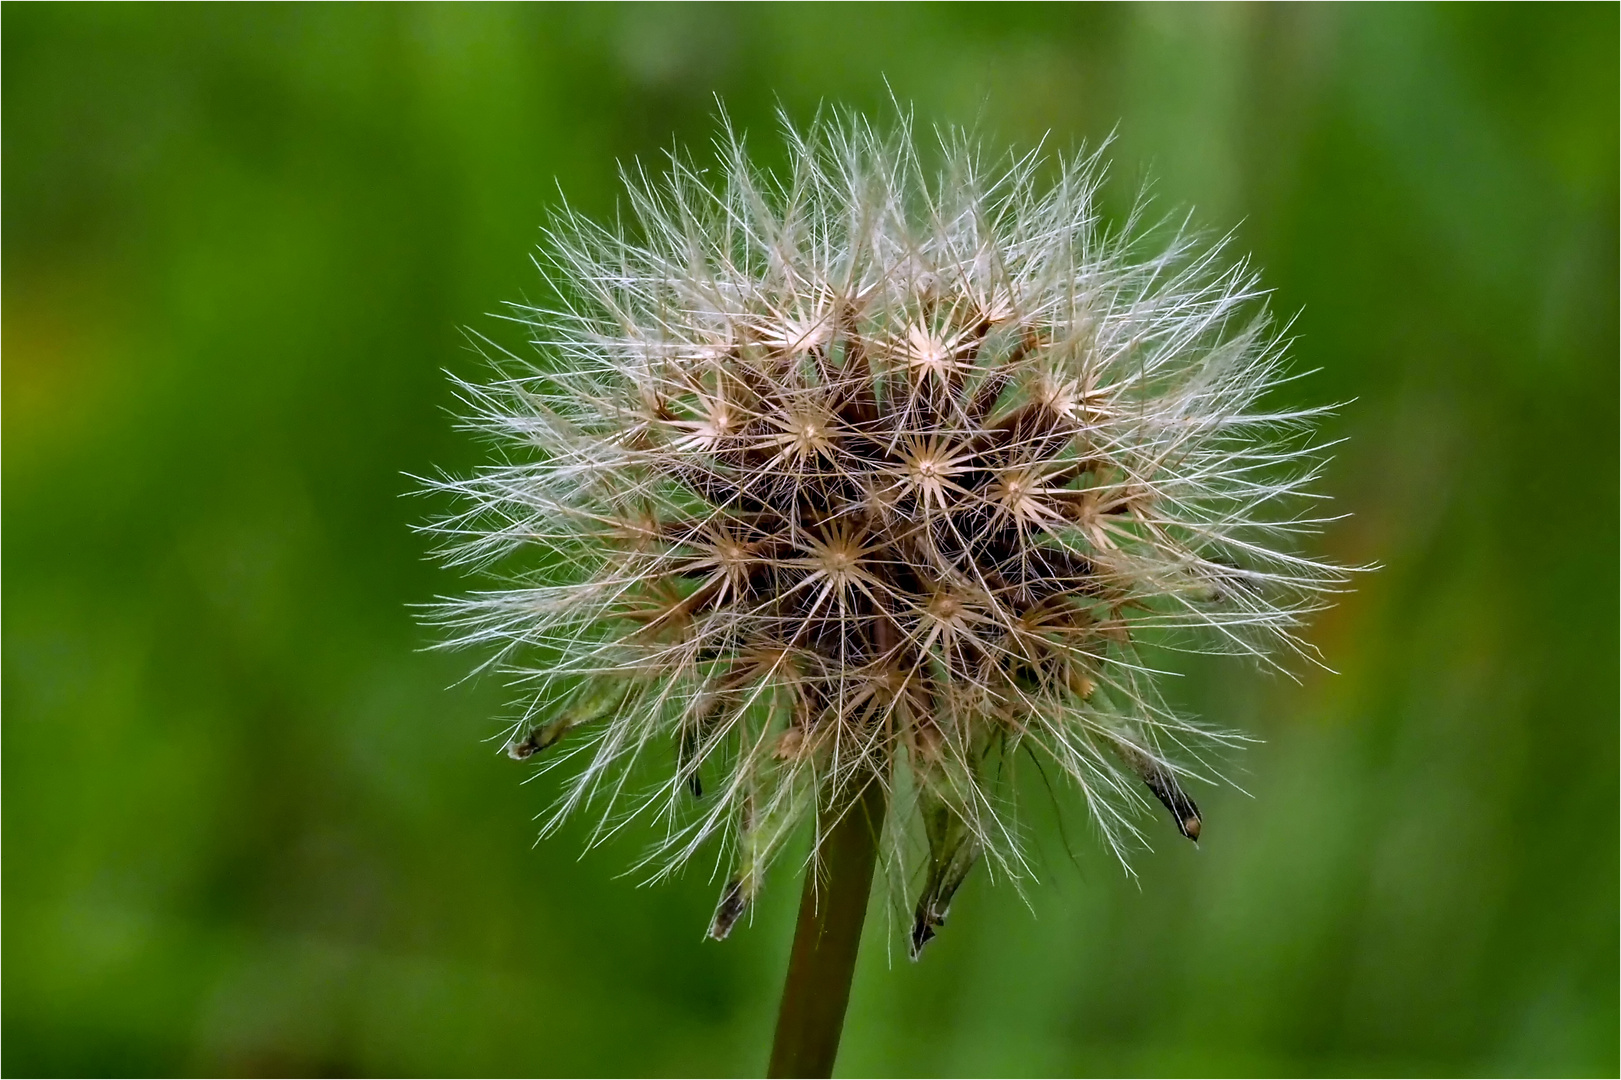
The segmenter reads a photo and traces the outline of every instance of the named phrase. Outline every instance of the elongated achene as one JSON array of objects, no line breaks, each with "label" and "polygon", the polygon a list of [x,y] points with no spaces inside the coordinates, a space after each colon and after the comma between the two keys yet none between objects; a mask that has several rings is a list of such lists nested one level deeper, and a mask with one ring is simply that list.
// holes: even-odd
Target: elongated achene
[{"label": "elongated achene", "polygon": [[1268,409],[1261,398],[1283,378],[1283,350],[1250,270],[1177,228],[1103,227],[1095,203],[1098,156],[1008,158],[991,168],[965,136],[942,137],[937,167],[922,165],[905,121],[889,136],[852,117],[787,130],[789,163],[779,176],[759,173],[730,134],[713,173],[674,158],[663,177],[628,176],[630,225],[610,230],[565,211],[547,233],[541,265],[556,300],[514,311],[533,331],[538,360],[503,359],[496,382],[460,385],[474,427],[494,439],[504,463],[436,485],[461,499],[461,512],[439,524],[449,561],[499,569],[502,586],[442,605],[455,645],[489,645],[531,702],[507,743],[511,755],[569,769],[548,829],[590,802],[604,810],[598,840],[634,813],[654,814],[667,828],[647,863],[656,877],[720,838],[732,861],[711,933],[723,938],[756,895],[770,860],[805,821],[839,811],[817,793],[885,785],[891,805],[884,846],[891,875],[918,888],[913,952],[934,934],[963,878],[985,853],[1018,871],[1020,845],[1007,808],[1019,749],[1070,782],[1121,859],[1138,832],[1138,808],[1157,798],[1182,834],[1197,840],[1202,819],[1187,789],[1211,743],[1233,739],[1173,715],[1137,649],[1142,642],[1251,655],[1306,650],[1295,629],[1344,573],[1290,552],[1296,536],[1314,526],[1304,498],[1324,457],[1309,436],[1316,410]]}]

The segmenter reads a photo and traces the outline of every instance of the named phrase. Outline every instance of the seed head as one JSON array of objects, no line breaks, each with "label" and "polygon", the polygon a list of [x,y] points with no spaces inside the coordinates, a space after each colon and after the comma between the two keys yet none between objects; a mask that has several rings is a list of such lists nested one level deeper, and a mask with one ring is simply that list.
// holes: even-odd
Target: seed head
[{"label": "seed head", "polygon": [[632,227],[607,229],[566,210],[547,232],[542,265],[556,302],[513,310],[533,331],[538,361],[503,360],[496,382],[459,385],[475,427],[497,442],[505,463],[435,485],[461,498],[461,512],[438,524],[449,561],[504,569],[504,586],[442,605],[454,644],[492,645],[528,702],[506,745],[512,757],[576,763],[546,828],[590,802],[606,809],[596,840],[643,812],[665,826],[644,866],[665,874],[720,836],[733,862],[711,932],[722,938],[754,899],[769,861],[807,819],[820,837],[862,786],[882,784],[896,806],[885,840],[893,880],[922,879],[912,936],[914,954],[942,922],[954,891],[983,853],[1017,872],[1020,847],[1007,802],[1018,750],[1069,780],[1120,857],[1139,835],[1134,810],[1152,794],[1195,841],[1202,819],[1184,787],[1211,746],[1235,738],[1185,721],[1164,704],[1140,646],[1304,654],[1294,630],[1344,573],[1289,552],[1290,540],[1316,523],[1300,510],[1323,455],[1309,437],[1316,410],[1268,411],[1260,400],[1282,377],[1283,348],[1251,271],[1179,229],[1104,228],[1096,204],[1099,156],[1009,158],[991,168],[966,136],[942,135],[937,170],[923,166],[905,119],[888,135],[853,116],[787,129],[789,164],[779,175],[758,172],[729,131],[713,177],[676,155],[663,177],[627,176]]}]

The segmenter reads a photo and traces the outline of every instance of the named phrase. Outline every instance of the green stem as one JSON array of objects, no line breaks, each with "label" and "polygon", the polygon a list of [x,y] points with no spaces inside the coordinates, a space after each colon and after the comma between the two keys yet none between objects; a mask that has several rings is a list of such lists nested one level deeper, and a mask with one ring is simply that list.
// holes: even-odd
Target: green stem
[{"label": "green stem", "polygon": [[869,778],[860,794],[850,803],[825,837],[816,864],[807,870],[790,961],[767,1075],[772,1078],[805,1077],[830,1078],[837,1054],[877,856],[879,835],[886,810],[886,791],[876,778]]}]

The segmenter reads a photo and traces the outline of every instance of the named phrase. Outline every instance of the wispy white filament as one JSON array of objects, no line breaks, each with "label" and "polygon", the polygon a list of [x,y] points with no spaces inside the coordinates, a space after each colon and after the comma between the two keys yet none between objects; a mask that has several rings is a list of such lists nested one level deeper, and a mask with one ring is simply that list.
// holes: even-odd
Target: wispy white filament
[{"label": "wispy white filament", "polygon": [[787,131],[791,162],[780,176],[759,173],[729,134],[713,176],[676,157],[665,176],[627,178],[632,226],[609,229],[566,211],[548,232],[541,265],[557,301],[515,311],[533,331],[538,360],[503,359],[496,382],[459,384],[474,427],[495,439],[505,463],[435,485],[459,497],[461,512],[437,524],[448,560],[503,572],[503,587],[447,602],[437,612],[454,645],[487,647],[528,696],[509,745],[516,757],[552,745],[543,766],[570,765],[548,829],[587,803],[603,808],[598,840],[640,812],[665,823],[648,867],[666,873],[721,836],[734,865],[715,931],[722,935],[754,894],[770,858],[807,818],[827,829],[827,793],[875,782],[890,788],[889,864],[905,879],[909,851],[923,851],[919,927],[937,925],[956,885],[982,851],[1016,871],[1021,850],[1007,810],[1008,775],[1020,750],[1057,765],[1121,857],[1138,831],[1136,809],[1156,795],[1194,838],[1200,821],[1182,786],[1218,734],[1166,708],[1137,649],[1142,642],[1253,655],[1308,651],[1295,630],[1345,574],[1293,552],[1297,536],[1317,526],[1308,489],[1324,458],[1310,436],[1317,410],[1277,409],[1261,400],[1283,377],[1283,349],[1252,271],[1183,231],[1100,224],[1096,154],[1049,162],[1034,154],[989,167],[966,137],[944,136],[937,170],[922,165],[905,121],[890,135],[847,117]]}]

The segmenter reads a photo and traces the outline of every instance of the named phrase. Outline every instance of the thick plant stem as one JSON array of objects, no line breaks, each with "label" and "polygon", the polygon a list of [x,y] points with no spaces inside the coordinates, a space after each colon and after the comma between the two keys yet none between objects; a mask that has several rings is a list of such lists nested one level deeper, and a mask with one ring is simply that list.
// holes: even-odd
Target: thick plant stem
[{"label": "thick plant stem", "polygon": [[785,986],[767,1076],[831,1078],[840,1040],[878,851],[878,841],[886,809],[886,793],[882,784],[872,777],[825,837],[817,864],[807,870]]}]

